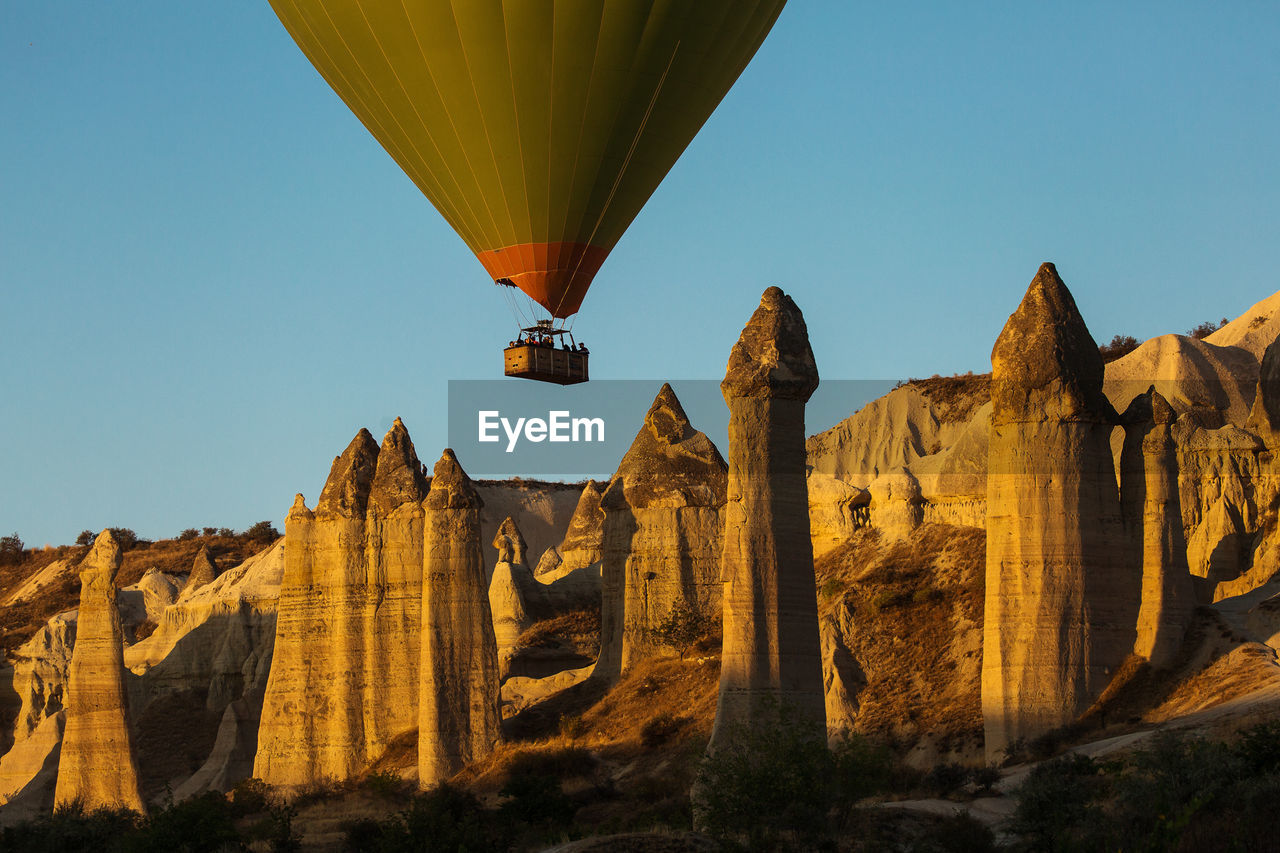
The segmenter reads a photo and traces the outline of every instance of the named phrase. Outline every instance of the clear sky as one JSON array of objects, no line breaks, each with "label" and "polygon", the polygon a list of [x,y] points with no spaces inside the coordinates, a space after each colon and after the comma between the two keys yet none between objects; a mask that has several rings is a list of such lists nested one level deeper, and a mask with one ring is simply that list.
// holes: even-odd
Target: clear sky
[{"label": "clear sky", "polygon": [[[435,460],[446,439],[446,381],[498,376],[511,316],[475,258],[308,64],[263,0],[205,3],[0,0],[0,534],[16,530],[31,545],[70,542],[81,529],[123,525],[157,538],[194,526],[245,527],[259,519],[281,520],[297,490],[314,501],[333,458],[361,425],[380,436],[395,415],[404,417],[424,459]],[[831,379],[887,378],[988,370],[990,346],[1041,261],[1055,260],[1098,340],[1123,332],[1142,338],[1237,314],[1280,287],[1273,272],[1280,207],[1280,3],[1268,2],[878,3],[794,0],[737,86],[644,210],[602,271],[575,326],[592,345],[594,378],[720,378],[729,349],[766,285],[780,284],[804,309],[821,372]]]}]

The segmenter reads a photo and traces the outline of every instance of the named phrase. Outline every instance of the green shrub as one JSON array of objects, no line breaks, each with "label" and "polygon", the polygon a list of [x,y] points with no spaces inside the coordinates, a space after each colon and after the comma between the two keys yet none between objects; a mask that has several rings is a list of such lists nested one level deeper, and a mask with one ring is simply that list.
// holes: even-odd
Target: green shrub
[{"label": "green shrub", "polygon": [[495,813],[485,809],[473,795],[463,790],[443,784],[431,790],[414,796],[406,809],[384,821],[362,820],[349,825],[346,832],[346,845],[349,850],[361,853],[486,853],[509,848],[514,836],[507,824],[495,819]]},{"label": "green shrub", "polygon": [[854,735],[843,736],[834,749],[828,749],[824,731],[814,733],[789,706],[777,705],[761,712],[769,724],[731,725],[724,738],[702,761],[693,802],[699,825],[715,837],[727,842],[744,843],[752,850],[786,849],[814,845],[854,819],[854,803],[889,786],[895,767],[889,752]]},{"label": "green shrub", "polygon": [[651,638],[655,641],[674,648],[682,661],[690,649],[714,629],[714,621],[710,615],[686,602],[683,598],[678,598],[662,621],[648,632]]},{"label": "green shrub", "polygon": [[59,806],[53,813],[28,822],[4,828],[0,835],[0,851],[7,853],[100,853],[111,848],[113,842],[136,828],[141,817],[127,809],[112,809],[100,808],[88,812],[79,802]]}]

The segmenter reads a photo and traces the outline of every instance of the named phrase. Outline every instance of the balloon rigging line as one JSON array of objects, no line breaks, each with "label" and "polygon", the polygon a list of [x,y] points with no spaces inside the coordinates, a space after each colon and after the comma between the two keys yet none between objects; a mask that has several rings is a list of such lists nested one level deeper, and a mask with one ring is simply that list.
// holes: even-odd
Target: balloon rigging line
[{"label": "balloon rigging line", "polygon": [[[659,81],[618,175],[616,179],[587,241],[586,246],[591,246],[620,186],[658,99],[677,56],[682,42],[677,40],[671,58]],[[574,281],[585,259],[585,250],[580,255],[568,281]],[[569,292],[567,287],[551,314],[557,314]]]}]

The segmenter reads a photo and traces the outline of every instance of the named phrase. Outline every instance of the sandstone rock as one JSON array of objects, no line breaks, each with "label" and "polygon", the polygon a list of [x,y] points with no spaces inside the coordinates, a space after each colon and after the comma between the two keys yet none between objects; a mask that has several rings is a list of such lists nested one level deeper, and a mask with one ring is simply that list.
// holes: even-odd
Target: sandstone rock
[{"label": "sandstone rock", "polygon": [[7,825],[36,817],[52,810],[66,712],[59,711],[43,719],[30,736],[17,743],[0,761],[0,825]]},{"label": "sandstone rock", "polygon": [[812,539],[815,559],[846,542],[854,531],[870,523],[869,507],[871,496],[867,490],[859,489],[845,482],[815,470],[810,470],[807,479],[808,504]]},{"label": "sandstone rock", "polygon": [[78,801],[86,808],[125,807],[145,814],[129,727],[123,663],[123,639],[116,602],[115,577],[122,564],[121,550],[109,531],[101,533],[81,565],[81,593],[76,640],[68,678],[65,727],[60,754],[55,797],[56,805]]},{"label": "sandstone rock", "polygon": [[828,740],[833,743],[843,736],[854,732],[859,705],[857,697],[859,691],[866,683],[866,677],[847,645],[840,620],[830,613],[822,622],[820,633],[822,651],[824,700]]},{"label": "sandstone rock", "polygon": [[722,569],[724,581],[723,627],[724,637],[717,716],[708,750],[720,749],[741,726],[762,727],[774,724],[780,710],[816,740],[826,738],[825,706],[814,570],[807,503],[804,409],[819,380],[802,313],[779,288],[770,287],[733,348],[721,389],[730,410],[728,484]]},{"label": "sandstone rock", "polygon": [[202,545],[195,559],[187,581],[182,590],[184,595],[194,591],[213,581],[218,574],[216,565],[210,555],[207,546]]},{"label": "sandstone rock", "polygon": [[596,676],[613,680],[637,660],[660,652],[665,646],[652,633],[677,608],[709,616],[720,609],[719,552],[727,468],[718,450],[706,435],[693,428],[672,388],[664,383],[601,501],[605,519],[602,541],[602,642]]},{"label": "sandstone rock", "polygon": [[[137,677],[129,680],[131,705],[138,725],[169,732],[186,739],[185,750],[175,756],[171,742],[138,738],[138,764],[150,779],[169,783],[177,799],[211,790],[225,791],[252,774],[265,686],[270,672],[276,628],[276,607],[284,570],[284,538],[196,590],[184,593],[179,601],[167,609],[153,635],[125,649],[125,664]],[[186,706],[176,715],[173,703],[191,699],[204,701],[203,715]],[[192,756],[200,757],[205,749],[209,751],[200,769],[192,776],[189,762]],[[228,709],[234,704],[234,723],[228,720]]]},{"label": "sandstone rock", "polygon": [[1113,672],[1134,647],[1140,583],[1137,567],[1125,567],[1126,547],[1109,436],[1118,417],[1102,391],[1104,365],[1071,295],[1051,264],[1044,264],[995,344],[992,355],[992,428],[989,447],[988,526],[982,698],[987,756],[993,760],[1014,740],[1033,737],[1074,720],[1101,693]]},{"label": "sandstone rock", "polygon": [[364,769],[369,762],[364,735],[364,651],[361,647],[368,599],[365,523],[380,448],[363,428],[335,461],[314,512],[308,509],[299,494],[286,520],[285,568],[279,601],[273,659],[264,699],[254,775],[272,785],[299,786],[325,779],[347,779]]},{"label": "sandstone rock", "polygon": [[1105,371],[1105,393],[1119,411],[1153,385],[1178,414],[1198,409],[1205,425],[1220,426],[1228,422],[1241,424],[1248,414],[1253,395],[1258,359],[1244,350],[1232,347],[1223,347],[1182,335],[1169,334],[1150,339],[1129,354],[1108,364]]},{"label": "sandstone rock", "polygon": [[175,803],[211,791],[228,792],[240,782],[252,776],[263,697],[258,693],[231,703],[225,707],[213,749],[197,772],[172,791]]},{"label": "sandstone rock", "polygon": [[[534,559],[563,540],[579,498],[579,491],[575,485],[566,483],[521,480],[473,481],[473,486],[485,505],[480,509],[481,543],[492,541],[504,519],[510,517],[517,523],[526,542],[529,559]],[[497,552],[485,549],[486,578],[491,575],[496,563]]]},{"label": "sandstone rock", "polygon": [[1220,584],[1238,578],[1242,567],[1242,550],[1245,544],[1246,534],[1241,509],[1227,496],[1223,496],[1214,502],[1209,512],[1195,529],[1188,542],[1187,555],[1191,574],[1206,581],[1204,600],[1213,600],[1213,590]]},{"label": "sandstone rock", "polygon": [[75,574],[75,561],[68,558],[54,561],[27,579],[5,599],[5,605],[12,605],[31,600],[41,595],[44,590]]},{"label": "sandstone rock", "polygon": [[1187,548],[1182,523],[1178,482],[1177,453],[1170,426],[1176,417],[1170,404],[1152,387],[1147,394],[1134,399],[1124,416],[1126,434],[1122,462],[1121,493],[1135,560],[1142,566],[1142,589],[1134,653],[1147,659],[1153,667],[1164,668],[1173,664],[1196,605],[1187,559]]},{"label": "sandstone rock", "polygon": [[138,627],[144,623],[157,624],[167,608],[175,602],[179,596],[181,588],[178,578],[153,567],[147,570],[138,582],[117,591],[117,602],[124,636],[132,641]]},{"label": "sandstone rock", "polygon": [[503,718],[509,718],[546,699],[584,681],[591,676],[594,666],[564,670],[545,677],[515,676],[506,679],[500,688]]},{"label": "sandstone rock", "polygon": [[539,584],[525,562],[525,543],[515,522],[509,517],[501,525],[492,545],[499,551],[499,558],[489,583],[488,595],[498,653],[500,678],[505,679],[509,671],[512,653],[521,634],[546,614]]},{"label": "sandstone rock", "polygon": [[359,703],[363,713],[364,754],[368,762],[376,761],[396,737],[417,727],[418,671],[421,660],[422,588],[424,511],[421,504],[428,492],[422,466],[405,425],[397,418],[383,440],[370,492],[365,547],[368,572],[362,592],[362,613],[358,623],[363,638],[352,642],[353,653],[364,660],[364,675],[359,687]]},{"label": "sandstone rock", "polygon": [[[1276,338],[1267,347],[1262,357],[1253,404],[1247,425],[1250,430],[1261,436],[1268,447],[1273,447],[1280,443],[1276,440],[1280,433],[1280,338]],[[1280,294],[1276,294],[1277,306],[1280,309]]]},{"label": "sandstone rock", "polygon": [[964,423],[946,422],[918,386],[908,384],[895,389],[864,406],[857,412],[834,427],[807,440],[808,460],[815,470],[865,489],[879,476],[894,469],[909,468],[919,460],[953,443]]},{"label": "sandstone rock", "polygon": [[1249,353],[1257,360],[1262,360],[1265,349],[1273,343],[1280,334],[1280,291],[1252,305],[1245,313],[1210,335],[1204,340],[1213,345],[1224,348],[1229,347],[1241,349]]},{"label": "sandstone rock", "polygon": [[29,640],[19,648],[13,657],[13,691],[20,698],[21,706],[14,725],[14,740],[16,744],[31,734],[49,717],[61,711],[66,705],[66,684],[76,637],[77,611],[73,610],[56,615]]},{"label": "sandstone rock", "polygon": [[914,530],[922,524],[924,519],[923,498],[919,481],[906,469],[899,468],[879,477],[871,483],[869,490],[871,495],[870,516],[871,525],[880,531],[882,536],[890,541],[905,539]]},{"label": "sandstone rock", "polygon": [[602,559],[604,516],[601,501],[608,484],[601,484],[589,479],[581,492],[563,540],[558,546],[544,553],[534,574],[542,581],[548,582],[587,566],[600,563]]},{"label": "sandstone rock", "polygon": [[450,449],[437,463],[425,502],[423,590],[420,677],[418,762],[420,786],[429,787],[452,776],[466,765],[489,754],[500,737],[498,658],[481,549],[479,516],[482,500]]}]

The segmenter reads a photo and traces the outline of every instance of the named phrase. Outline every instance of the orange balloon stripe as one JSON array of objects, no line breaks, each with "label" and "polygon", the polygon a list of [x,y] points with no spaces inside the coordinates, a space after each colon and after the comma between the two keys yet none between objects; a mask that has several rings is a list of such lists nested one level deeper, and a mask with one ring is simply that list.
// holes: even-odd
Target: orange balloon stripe
[{"label": "orange balloon stripe", "polygon": [[609,253],[608,249],[580,243],[564,242],[522,244],[479,253],[477,257],[493,279],[508,279],[557,318],[567,318],[578,311],[590,285]]}]

